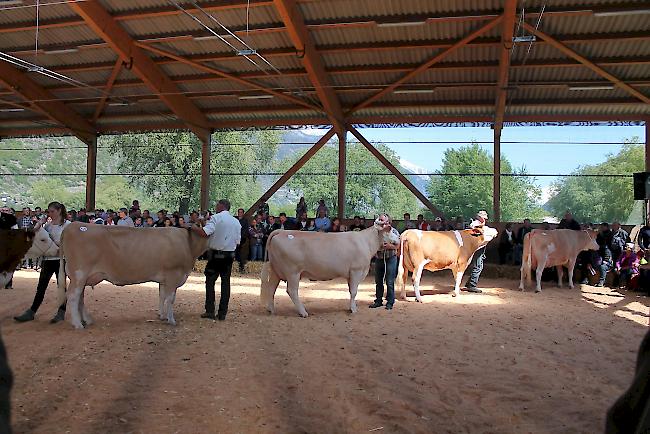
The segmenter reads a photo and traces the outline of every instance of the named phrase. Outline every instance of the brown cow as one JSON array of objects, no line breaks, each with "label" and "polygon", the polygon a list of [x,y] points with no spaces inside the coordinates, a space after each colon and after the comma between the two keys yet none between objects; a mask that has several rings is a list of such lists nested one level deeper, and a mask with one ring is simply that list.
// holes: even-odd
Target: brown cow
[{"label": "brown cow", "polygon": [[537,229],[525,235],[523,245],[523,253],[520,283],[519,288],[523,291],[525,287],[524,282],[532,283],[532,269],[536,269],[536,292],[541,292],[541,279],[544,268],[556,266],[558,275],[558,286],[562,288],[562,281],[563,273],[562,266],[566,266],[568,270],[569,287],[573,290],[573,272],[578,254],[585,250],[598,250],[599,246],[596,242],[597,231],[580,231],[568,229],[559,229],[548,231]]},{"label": "brown cow", "polygon": [[37,231],[17,229],[0,229],[0,288],[4,288],[7,283],[11,280],[14,271],[20,262],[25,258],[36,258],[42,256],[52,256],[57,254],[58,249],[45,230],[41,228]]},{"label": "brown cow", "polygon": [[[119,286],[142,283],[151,281],[159,283],[159,308],[160,319],[174,325],[173,306],[177,289],[185,283],[193,267],[195,261],[207,248],[207,239],[200,236],[186,229],[178,228],[140,228],[97,225],[74,222],[64,229],[61,240],[61,254],[65,259],[61,264],[59,275],[59,296],[61,304],[65,299],[65,278],[63,267],[65,261],[65,272],[71,280],[67,294],[68,310],[71,314],[72,325],[76,328],[84,328],[84,324],[91,324],[92,320],[84,305],[84,286],[93,286],[105,280]],[[151,257],[151,252],[155,252],[155,259]]]},{"label": "brown cow", "polygon": [[401,234],[401,254],[398,267],[397,284],[401,289],[401,300],[406,300],[406,280],[409,272],[413,272],[413,283],[417,302],[422,302],[419,289],[420,281],[423,269],[434,271],[448,269],[452,270],[455,280],[454,297],[460,294],[460,285],[463,275],[475,252],[497,236],[497,229],[484,226],[478,228],[459,231],[447,231],[435,232],[416,230],[408,230]]}]

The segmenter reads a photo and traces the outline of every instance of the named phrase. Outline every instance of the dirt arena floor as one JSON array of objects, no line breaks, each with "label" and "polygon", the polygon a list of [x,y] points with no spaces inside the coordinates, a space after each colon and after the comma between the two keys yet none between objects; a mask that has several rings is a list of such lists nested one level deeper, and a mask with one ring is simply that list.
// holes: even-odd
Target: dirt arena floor
[{"label": "dirt arena floor", "polygon": [[359,292],[360,310],[355,316],[348,313],[348,296],[344,282],[303,282],[301,294],[311,317],[299,319],[282,285],[276,298],[277,314],[270,317],[259,304],[259,282],[254,277],[234,279],[231,310],[225,323],[198,318],[204,307],[203,275],[194,275],[178,293],[176,304],[177,328],[157,320],[157,286],[150,284],[118,288],[106,283],[87,291],[86,303],[97,322],[85,331],[74,331],[69,323],[52,325],[47,322],[56,309],[54,280],[34,323],[17,324],[11,319],[31,304],[38,275],[30,270],[16,273],[13,290],[0,290],[0,324],[16,379],[12,399],[14,429],[18,433],[414,433],[602,433],[605,412],[631,381],[637,348],[648,327],[650,299],[587,286],[573,290],[548,287],[540,294],[515,291],[517,281],[482,279],[486,293],[478,295],[464,293],[457,299],[451,298],[451,274],[444,272],[424,277],[425,289],[436,283],[436,294],[425,295],[425,303],[398,302],[393,311],[367,309],[375,290],[368,278]]}]

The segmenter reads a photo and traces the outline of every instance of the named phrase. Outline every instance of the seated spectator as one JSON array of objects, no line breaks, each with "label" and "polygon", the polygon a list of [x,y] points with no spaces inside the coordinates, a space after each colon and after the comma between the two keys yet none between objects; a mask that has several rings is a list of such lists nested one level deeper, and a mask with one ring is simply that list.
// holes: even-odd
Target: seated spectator
[{"label": "seated spectator", "polygon": [[502,265],[513,262],[514,251],[515,237],[513,233],[512,227],[512,223],[506,223],[503,234],[499,238],[498,250],[499,260],[499,264]]},{"label": "seated spectator", "polygon": [[585,250],[587,251],[582,251],[578,254],[575,267],[577,272],[576,276],[579,282],[584,285],[589,284],[589,276],[592,276],[596,274],[596,270],[600,269],[602,264],[602,260],[598,252],[591,250]]},{"label": "seated spectator", "polygon": [[[349,226],[349,231],[355,231],[353,232],[361,231],[365,229],[365,226],[362,224],[360,216],[355,216],[353,220],[353,224]],[[409,214],[405,214],[405,216],[407,215]]]},{"label": "seated spectator", "polygon": [[309,219],[308,224],[307,231],[317,232],[317,229],[315,222],[315,219]]},{"label": "seated spectator", "polygon": [[263,240],[265,235],[264,230],[262,226],[255,217],[251,222],[251,223],[248,229],[249,233],[250,245],[250,261],[259,261],[263,260]]},{"label": "seated spectator", "polygon": [[85,208],[81,208],[78,213],[77,216],[77,221],[84,223],[89,223],[89,216],[88,216]]},{"label": "seated spectator", "polygon": [[142,219],[142,217],[136,217],[136,219],[134,221],[134,227],[139,227],[137,228],[144,227]]},{"label": "seated spectator", "polygon": [[107,211],[107,217],[105,220],[105,225],[110,225],[108,226],[116,225],[117,223],[117,217],[115,213],[110,209],[108,210]]},{"label": "seated spectator", "polygon": [[430,230],[435,231],[443,231],[444,229],[443,225],[442,220],[440,217],[436,217],[434,220],[433,224],[430,226]]},{"label": "seated spectator", "polygon": [[133,200],[132,203],[132,205],[130,209],[130,214],[135,214],[136,212],[138,213],[140,212],[140,208],[139,201],[137,200]]},{"label": "seated spectator", "polygon": [[616,272],[619,276],[619,289],[626,289],[632,279],[639,274],[639,264],[640,260],[634,251],[634,243],[627,243],[625,246],[625,250],[617,261],[615,266]]},{"label": "seated spectator", "polygon": [[329,232],[342,232],[340,221],[341,220],[337,217],[333,219],[332,222]]},{"label": "seated spectator", "polygon": [[300,219],[303,214],[307,215],[308,210],[307,209],[307,205],[305,201],[304,197],[301,197],[296,207],[296,219]]},{"label": "seated spectator", "polygon": [[172,215],[168,217],[171,221],[172,227],[178,227],[178,219],[177,215],[173,214]]},{"label": "seated spectator", "polygon": [[269,215],[270,210],[269,207],[269,206],[266,201],[263,201],[259,206],[257,211],[258,213],[260,212],[265,215]]},{"label": "seated spectator", "polygon": [[415,229],[416,227],[416,223],[411,220],[410,215],[409,213],[404,213],[403,217],[403,221],[397,223],[396,228],[400,233],[404,232],[406,230],[411,229]]},{"label": "seated spectator", "polygon": [[145,209],[142,213],[142,218],[144,223],[150,216],[150,211]]},{"label": "seated spectator", "polygon": [[326,232],[330,230],[331,226],[331,222],[327,215],[326,211],[326,207],[324,208],[319,208],[318,216],[315,220],[316,231]]},{"label": "seated spectator", "polygon": [[291,230],[293,229],[293,225],[289,222],[287,218],[286,213],[282,212],[279,216],[274,225],[273,230],[279,229],[284,230]]},{"label": "seated spectator", "polygon": [[196,211],[192,211],[190,214],[188,223],[191,225],[195,225],[199,224],[199,213]]},{"label": "seated spectator", "polygon": [[308,221],[307,214],[308,213],[304,212],[299,217],[298,221],[296,225],[296,229],[302,231],[306,231],[308,226]]},{"label": "seated spectator", "polygon": [[177,227],[184,228],[188,227],[187,226],[185,220],[186,219],[182,216],[179,216],[177,222]]},{"label": "seated spectator", "polygon": [[595,287],[603,287],[605,283],[607,274],[614,266],[611,251],[607,243],[603,243],[602,246],[599,242],[599,249],[598,253],[601,259],[600,270],[600,276],[598,281]]},{"label": "seated spectator", "polygon": [[424,219],[424,216],[420,213],[417,217],[416,225],[416,229],[426,231],[430,230],[429,225]]},{"label": "seated spectator", "polygon": [[155,222],[154,226],[157,227],[164,227],[165,225],[165,221],[166,215],[165,217],[166,212],[163,210],[161,210],[157,212],[157,219]]},{"label": "seated spectator", "polygon": [[145,220],[144,227],[155,227],[155,225],[153,217],[150,216]]},{"label": "seated spectator", "polygon": [[121,208],[119,211],[119,220],[117,223],[118,226],[134,227],[134,223],[132,219],[128,215],[128,210],[125,208]]},{"label": "seated spectator", "polygon": [[564,218],[562,219],[558,225],[557,229],[562,229],[581,230],[581,226],[576,220],[575,221],[571,212],[567,211],[565,214]]},{"label": "seated spectator", "polygon": [[163,222],[163,227],[173,227],[173,225],[172,220],[168,217],[164,217]]},{"label": "seated spectator", "polygon": [[320,199],[316,210],[316,215],[319,216],[321,215],[321,211],[324,211],[324,216],[327,217],[329,213],[328,207],[325,204],[325,203],[324,199]]}]

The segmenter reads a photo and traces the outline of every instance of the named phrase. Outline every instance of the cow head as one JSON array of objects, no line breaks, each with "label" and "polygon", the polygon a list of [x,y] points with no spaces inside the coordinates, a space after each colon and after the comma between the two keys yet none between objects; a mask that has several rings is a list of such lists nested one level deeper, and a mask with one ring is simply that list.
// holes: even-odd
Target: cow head
[{"label": "cow head", "polygon": [[587,236],[586,238],[585,236],[585,241],[584,250],[599,250],[599,246],[596,241],[598,233],[598,231],[588,230],[584,230],[581,232],[584,232]]},{"label": "cow head", "polygon": [[28,258],[37,258],[43,256],[58,256],[58,247],[50,237],[46,230],[41,227],[35,232],[29,231],[33,237],[33,241],[31,246],[24,257]]},{"label": "cow head", "polygon": [[478,237],[482,237],[482,242],[480,242],[480,248],[488,243],[498,235],[497,229],[489,227],[490,226],[483,226],[472,229],[471,235]]}]

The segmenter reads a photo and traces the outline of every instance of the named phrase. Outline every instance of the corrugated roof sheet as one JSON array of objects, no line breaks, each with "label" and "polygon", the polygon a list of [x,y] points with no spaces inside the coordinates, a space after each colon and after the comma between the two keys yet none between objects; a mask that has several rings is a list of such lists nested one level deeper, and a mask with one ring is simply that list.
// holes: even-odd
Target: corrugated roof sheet
[{"label": "corrugated roof sheet", "polygon": [[[341,105],[346,109],[362,102],[495,17],[503,6],[502,0],[297,0],[314,43],[328,50],[319,54],[326,69],[326,81],[334,87]],[[234,56],[234,49],[218,40],[195,40],[208,33],[200,24],[176,10],[167,0],[100,0],[100,4],[119,17],[117,22],[133,39],[163,38],[146,42],[171,52],[196,59],[212,59],[207,64],[271,89],[295,94],[321,106],[300,49],[296,49],[274,5],[252,2],[248,22],[252,32],[245,33],[247,0],[224,2],[200,1],[220,23],[235,31],[250,47],[269,54],[266,59],[283,74],[278,76],[266,65],[267,75],[242,57]],[[35,43],[35,8],[4,9],[0,15],[0,51],[60,72],[91,87],[64,82],[33,72],[22,72],[60,99],[70,102],[72,108],[85,117],[92,116],[118,55],[82,21],[67,4],[41,7],[38,56],[31,51]],[[566,42],[569,47],[595,61],[618,78],[634,83],[642,94],[650,96],[650,20],[645,13],[598,18],[588,10],[602,8],[624,8],[634,5],[650,9],[648,1],[591,0],[587,2],[575,0],[526,0],[527,21],[534,24],[542,5],[546,6],[539,29]],[[569,85],[605,85],[608,81],[541,40],[528,49],[528,44],[517,44],[512,56],[507,113],[561,116],[647,116],[649,106],[621,89],[581,91],[568,91]],[[405,82],[398,90],[436,89],[431,93],[390,93],[357,114],[405,119],[412,115],[461,117],[494,116],[500,45],[501,26],[496,26],[472,43],[453,52],[431,68]],[[322,119],[325,114],[306,110],[279,97],[267,100],[238,99],[242,95],[263,94],[242,83],[219,77],[190,66],[147,52],[197,107],[213,121],[300,119]],[[178,122],[171,109],[156,97],[160,94],[143,83],[134,69],[123,68],[111,92],[112,101],[127,98],[133,104],[125,106],[107,105],[97,124],[103,127],[120,124],[140,126]],[[37,115],[28,112],[0,112],[0,137],[4,128],[38,128]],[[225,35],[217,23],[196,12],[212,28]],[[77,48],[76,52],[45,53],[43,50]],[[0,88],[3,98],[13,97]],[[377,25],[386,22],[399,23],[392,26]]]}]

